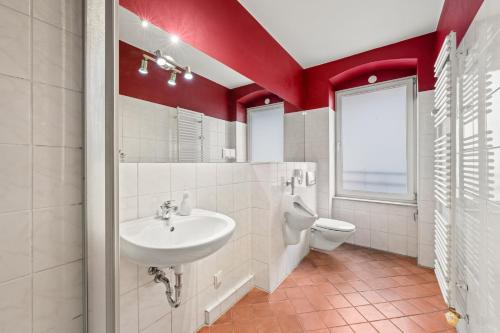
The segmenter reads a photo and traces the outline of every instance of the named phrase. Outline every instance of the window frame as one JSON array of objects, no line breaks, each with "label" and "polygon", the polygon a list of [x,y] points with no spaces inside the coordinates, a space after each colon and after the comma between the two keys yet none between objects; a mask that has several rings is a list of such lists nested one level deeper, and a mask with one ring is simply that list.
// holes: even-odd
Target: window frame
[{"label": "window frame", "polygon": [[[335,176],[335,196],[342,198],[346,198],[392,202],[405,203],[416,203],[417,197],[416,174],[417,176],[417,130],[416,126],[417,94],[417,80],[415,76],[412,76],[403,78],[339,91],[335,92],[336,109],[335,116],[336,123],[335,126],[335,165],[336,169]],[[406,144],[407,166],[407,192],[403,194],[346,190],[343,187],[343,158],[342,150],[343,148],[341,140],[342,136],[342,98],[346,96],[356,95],[400,87],[406,87],[407,102],[406,111]]]},{"label": "window frame", "polygon": [[[276,102],[278,103],[273,103],[261,106],[251,107],[246,109],[247,117],[247,127],[248,125],[247,134],[248,132],[247,139],[247,151],[248,161],[251,163],[282,162],[284,161],[284,156],[285,152],[284,146],[285,142],[284,133],[284,117],[285,113],[284,108],[284,102]],[[282,138],[281,156],[281,160],[271,161],[253,161],[252,140],[252,114],[257,112],[264,111],[271,109],[280,109],[282,117],[282,123],[281,132],[283,139]]]}]

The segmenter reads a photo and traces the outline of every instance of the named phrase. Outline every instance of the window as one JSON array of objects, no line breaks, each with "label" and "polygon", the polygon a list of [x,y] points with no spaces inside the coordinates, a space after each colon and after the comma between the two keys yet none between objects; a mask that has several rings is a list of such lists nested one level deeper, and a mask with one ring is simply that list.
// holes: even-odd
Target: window
[{"label": "window", "polygon": [[275,104],[247,109],[249,128],[249,151],[250,161],[255,162],[283,162],[284,132],[284,108],[283,103],[277,103]]},{"label": "window", "polygon": [[337,153],[337,177],[336,188],[338,196],[380,200],[411,202],[415,201],[415,162],[414,96],[414,78],[397,80],[364,87],[336,92],[337,105],[337,123],[336,127]]}]

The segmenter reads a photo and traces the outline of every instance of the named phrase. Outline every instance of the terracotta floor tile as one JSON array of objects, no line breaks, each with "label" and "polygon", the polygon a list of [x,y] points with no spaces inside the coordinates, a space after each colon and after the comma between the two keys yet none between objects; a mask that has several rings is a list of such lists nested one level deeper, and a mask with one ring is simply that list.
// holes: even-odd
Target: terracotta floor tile
[{"label": "terracotta floor tile", "polygon": [[295,299],[290,301],[294,309],[295,313],[299,314],[302,313],[312,312],[316,310],[312,306],[307,299]]},{"label": "terracotta floor tile", "polygon": [[307,332],[322,333],[373,332],[390,333],[403,331],[405,333],[456,332],[448,327],[445,321],[443,312],[447,307],[442,298],[433,271],[418,267],[415,259],[370,249],[345,244],[330,253],[310,252],[292,273],[284,281],[275,292],[269,294],[254,288],[212,326],[202,328],[198,333],[298,333]]},{"label": "terracotta floor tile", "polygon": [[233,333],[234,329],[233,324],[230,322],[226,323],[216,325],[212,325],[210,328],[210,333]]},{"label": "terracotta floor tile", "polygon": [[305,295],[301,287],[294,287],[292,288],[288,288],[284,289],[285,292],[289,300],[290,299],[296,299],[305,298]]},{"label": "terracotta floor tile", "polygon": [[281,333],[282,331],[276,318],[275,317],[271,317],[269,318],[256,318],[254,322],[256,328],[258,333]]},{"label": "terracotta floor tile", "polygon": [[256,304],[253,304],[252,307],[253,313],[255,317],[274,317],[274,314],[269,303],[260,303]]},{"label": "terracotta floor tile", "polygon": [[354,331],[348,326],[341,326],[343,327],[339,327],[331,328],[330,331],[332,333],[351,333]]},{"label": "terracotta floor tile", "polygon": [[400,310],[403,314],[407,316],[412,315],[421,314],[422,312],[419,308],[415,307],[412,303],[406,300],[401,300],[403,301],[396,301],[391,303]]},{"label": "terracotta floor tile", "polygon": [[334,295],[339,294],[339,291],[329,282],[326,282],[322,283],[316,284],[318,291],[325,295]]},{"label": "terracotta floor tile", "polygon": [[403,317],[399,318],[390,319],[399,329],[405,333],[425,333],[425,330],[409,318],[407,317]]},{"label": "terracotta floor tile", "polygon": [[364,306],[359,306],[355,308],[369,321],[373,321],[385,319],[385,316],[381,313],[372,305],[362,305]]},{"label": "terracotta floor tile", "polygon": [[433,312],[435,313],[423,314],[410,317],[410,319],[416,322],[420,326],[429,332],[436,332],[446,330],[450,328],[445,319],[443,312]]},{"label": "terracotta floor tile", "polygon": [[275,316],[287,315],[291,315],[295,314],[295,311],[293,307],[291,302],[288,300],[284,301],[271,303],[270,304],[271,309]]},{"label": "terracotta floor tile", "polygon": [[344,297],[353,305],[351,306],[355,306],[366,305],[370,303],[360,294],[358,293],[352,293],[350,294],[344,294]]},{"label": "terracotta floor tile", "polygon": [[278,289],[269,295],[269,302],[276,302],[289,299],[288,298],[286,292],[284,289]]},{"label": "terracotta floor tile", "polygon": [[374,304],[374,305],[382,314],[388,318],[392,318],[404,316],[404,314],[400,312],[397,308],[390,303],[377,303],[379,304]]},{"label": "terracotta floor tile", "polygon": [[208,333],[210,332],[210,328],[209,326],[206,326],[202,327],[199,331],[198,329],[198,333]]},{"label": "terracotta floor tile", "polygon": [[328,301],[329,301],[334,308],[341,308],[350,307],[351,305],[343,295],[340,294],[338,295],[327,296]]},{"label": "terracotta floor tile", "polygon": [[377,333],[377,330],[369,323],[363,323],[359,324],[351,325],[351,328],[354,332],[359,333]]},{"label": "terracotta floor tile", "polygon": [[302,333],[303,331],[300,324],[297,316],[295,315],[285,315],[283,316],[279,316],[278,319],[278,323],[282,331],[286,333]]},{"label": "terracotta floor tile", "polygon": [[354,324],[366,322],[366,320],[355,308],[351,307],[352,308],[345,308],[337,309],[338,312],[348,324]]},{"label": "terracotta floor tile", "polygon": [[347,282],[343,282],[345,283],[338,283],[334,284],[334,287],[342,293],[344,294],[347,293],[353,293],[357,291]]},{"label": "terracotta floor tile", "polygon": [[367,291],[363,292],[360,292],[361,295],[372,304],[381,303],[386,302],[386,300],[375,291]]},{"label": "terracotta floor tile", "polygon": [[297,314],[298,318],[303,330],[312,330],[325,329],[326,327],[324,323],[321,320],[317,312],[310,312],[312,313]]},{"label": "terracotta floor tile", "polygon": [[347,324],[340,314],[335,310],[325,310],[327,311],[322,311],[318,312],[318,314],[323,323],[328,327],[332,327],[343,326]]},{"label": "terracotta floor tile", "polygon": [[377,331],[381,333],[399,333],[402,331],[396,327],[390,320],[382,320],[380,321],[375,321],[371,322],[372,326],[374,326]]},{"label": "terracotta floor tile", "polygon": [[255,317],[253,311],[252,305],[243,305],[245,306],[241,306],[233,307],[231,310],[231,314],[232,320],[236,322],[241,321],[246,321],[253,320]]},{"label": "terracotta floor tile", "polygon": [[256,328],[254,323],[252,322],[234,322],[233,325],[234,329],[234,333],[258,333],[257,328]]}]

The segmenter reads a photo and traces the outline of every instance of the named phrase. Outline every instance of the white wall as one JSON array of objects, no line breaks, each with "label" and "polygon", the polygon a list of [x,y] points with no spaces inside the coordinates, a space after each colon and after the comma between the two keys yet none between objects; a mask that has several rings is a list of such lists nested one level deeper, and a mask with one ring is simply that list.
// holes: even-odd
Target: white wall
[{"label": "white wall", "polygon": [[[314,172],[314,163],[266,163],[258,164],[236,163],[201,163],[195,164],[171,163],[121,163],[120,168],[120,223],[136,218],[155,215],[162,202],[171,198],[180,200],[184,191],[191,192],[194,207],[217,211],[228,215],[236,221],[236,230],[229,243],[213,255],[185,267],[181,307],[172,310],[164,294],[164,286],[153,282],[151,277],[146,274],[147,268],[135,265],[122,256],[120,263],[120,279],[121,333],[154,332],[191,333],[204,324],[204,310],[216,304],[215,317],[225,312],[254,285],[269,291],[274,289],[298,264],[309,251],[307,238],[300,245],[285,247],[282,234],[283,212],[281,208],[281,199],[285,191],[289,191],[284,184],[285,178],[290,175],[295,167]],[[314,186],[297,188],[311,207],[315,208],[316,190]],[[222,285],[216,288],[212,285],[213,275],[222,270]],[[228,297],[238,285],[255,273],[255,279]]]},{"label": "white wall", "polygon": [[[308,232],[304,232],[298,245],[285,246],[283,234],[284,212],[282,206],[283,195],[290,192],[290,187],[286,187],[285,182],[291,178],[294,169],[301,169],[305,171],[316,171],[315,163],[286,162],[284,163],[275,163],[251,164],[252,176],[251,190],[252,206],[252,264],[256,286],[271,293],[300,262],[309,251],[309,243]],[[309,207],[316,211],[317,207],[316,200],[316,186],[307,186],[303,185],[296,185],[296,193],[300,195]]]},{"label": "white wall", "polygon": [[82,331],[83,292],[82,277],[82,226],[83,161],[82,146],[83,137],[82,78],[82,22],[83,16],[82,1],[1,1],[0,12],[0,134],[0,332],[30,333],[35,332],[69,333]]},{"label": "white wall", "polygon": [[[118,99],[119,131],[119,148],[124,155],[124,162],[160,162],[165,163],[178,161],[177,114],[176,108],[119,94]],[[203,116],[204,162],[223,162],[222,153],[222,148],[236,148],[236,133],[240,134],[239,139],[243,132],[240,125],[236,130],[237,122],[231,122],[208,116]],[[240,140],[240,161],[246,161],[246,138],[244,145],[245,151]],[[246,137],[246,124],[244,133]]]},{"label": "white wall", "polygon": [[[162,202],[169,199],[176,199],[178,204],[184,191],[190,191],[194,207],[220,212],[228,215],[236,221],[236,230],[232,238],[224,247],[214,254],[197,262],[185,266],[182,302],[181,307],[172,310],[165,297],[163,285],[154,283],[151,277],[146,274],[147,268],[132,264],[122,256],[121,263],[120,289],[121,299],[121,333],[154,332],[193,332],[204,323],[204,312],[207,307],[225,299],[227,293],[235,286],[251,274],[251,233],[250,216],[251,212],[250,189],[250,165],[243,163],[201,163],[193,164],[173,163],[121,163],[120,168],[120,208],[121,222],[135,218],[155,215]],[[218,308],[219,313],[226,311],[242,294],[238,294],[227,300]],[[221,286],[216,289],[213,285],[213,275],[221,269],[223,281]]]}]

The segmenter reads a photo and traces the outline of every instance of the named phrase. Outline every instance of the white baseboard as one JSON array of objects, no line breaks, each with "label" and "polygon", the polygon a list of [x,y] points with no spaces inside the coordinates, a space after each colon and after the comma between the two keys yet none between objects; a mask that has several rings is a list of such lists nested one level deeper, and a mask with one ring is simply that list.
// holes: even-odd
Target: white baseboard
[{"label": "white baseboard", "polygon": [[226,294],[219,298],[205,309],[205,324],[210,325],[214,323],[218,318],[226,312],[244,296],[254,287],[254,281],[253,283],[254,275],[252,274],[247,277],[243,279],[227,292]]}]

